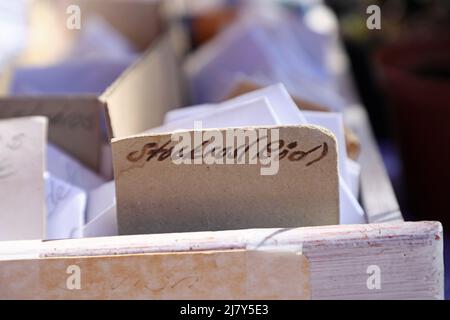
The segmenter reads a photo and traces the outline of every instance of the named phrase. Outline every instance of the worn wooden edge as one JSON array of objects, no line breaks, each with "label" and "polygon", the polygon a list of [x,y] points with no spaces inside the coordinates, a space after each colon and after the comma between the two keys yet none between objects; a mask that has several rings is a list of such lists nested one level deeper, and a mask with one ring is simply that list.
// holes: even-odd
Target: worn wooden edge
[{"label": "worn wooden edge", "polygon": [[[288,243],[303,243],[304,247],[309,244],[324,245],[328,243],[380,241],[418,239],[431,239],[435,236],[441,237],[442,227],[439,222],[420,221],[422,222],[395,222],[375,224],[345,225],[337,225],[295,228],[272,228],[237,230],[194,232],[159,234],[127,235],[106,237],[54,240],[32,240],[4,241],[0,242],[0,260],[10,260],[53,257],[113,255],[163,252],[205,251],[216,250],[245,249],[247,244],[254,239],[265,239],[265,246],[268,242],[282,239]],[[282,241],[276,244],[283,245]]]},{"label": "worn wooden edge", "polygon": [[[300,245],[310,264],[311,299],[443,299],[444,294],[443,240],[441,223],[437,222],[395,222],[376,224],[309,227],[290,229],[259,229],[207,232],[143,235],[51,241],[20,241],[0,243],[0,260],[36,259],[148,254],[166,252],[187,252],[252,249],[262,250],[266,247],[278,247],[281,251],[283,246]],[[367,286],[369,266],[378,266],[381,271],[381,290],[370,290]]]}]

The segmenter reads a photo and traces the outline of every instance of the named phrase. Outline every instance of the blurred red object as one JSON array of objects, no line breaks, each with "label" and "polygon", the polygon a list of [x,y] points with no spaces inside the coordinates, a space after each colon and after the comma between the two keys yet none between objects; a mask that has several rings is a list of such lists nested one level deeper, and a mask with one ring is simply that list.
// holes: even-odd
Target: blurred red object
[{"label": "blurred red object", "polygon": [[235,8],[229,7],[225,7],[218,9],[212,10],[206,13],[193,17],[192,22],[192,39],[195,47],[200,46],[206,42],[212,39],[218,33],[230,24],[235,20],[237,16],[237,12]]},{"label": "blurred red object", "polygon": [[391,110],[392,118],[402,158],[407,192],[408,203],[415,219],[426,220],[426,219],[439,220],[450,227],[449,193],[450,189],[450,34],[426,39],[413,39],[384,47],[377,52],[376,63],[381,71],[380,83],[388,99]]}]

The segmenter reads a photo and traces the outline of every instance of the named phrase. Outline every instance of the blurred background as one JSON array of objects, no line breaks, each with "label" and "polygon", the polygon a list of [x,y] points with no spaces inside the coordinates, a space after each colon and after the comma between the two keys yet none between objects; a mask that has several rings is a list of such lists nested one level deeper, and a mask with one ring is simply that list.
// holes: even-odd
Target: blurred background
[{"label": "blurred background", "polygon": [[[287,75],[272,65],[264,69],[261,64],[251,65],[257,55],[257,51],[245,52],[246,39],[234,60],[242,63],[224,65],[223,70],[232,70],[257,83],[265,84],[268,80],[285,82],[290,92],[298,92],[316,107],[339,111],[347,105],[358,104],[366,109],[405,220],[437,220],[443,222],[445,235],[450,233],[450,212],[448,206],[450,172],[450,0],[293,0],[289,1],[213,0],[168,0],[164,2],[139,0],[108,1],[28,0],[0,0],[0,94],[5,97],[29,95],[62,94],[100,94],[130,65],[148,48],[161,30],[170,28],[180,65],[187,73],[179,77],[184,89],[182,105],[210,102],[221,99],[225,95],[214,81],[189,77],[202,59],[200,51],[219,37],[224,41],[223,31],[245,20],[251,20],[253,35],[268,25],[260,21],[275,21],[291,31],[264,40],[267,48],[276,57],[281,35],[295,37],[297,51],[287,47],[279,62],[298,61],[297,72]],[[89,14],[83,11],[81,30],[67,28],[67,17],[75,13],[67,10],[70,5],[84,2]],[[380,11],[380,29],[369,29],[367,23],[373,12],[366,9],[375,4]],[[450,242],[446,239],[446,266],[450,265]],[[273,7],[274,3],[285,12],[279,21]],[[216,74],[217,83],[230,75],[211,72],[207,75]],[[94,17],[100,11],[105,20]],[[450,276],[447,272],[447,293]]]}]

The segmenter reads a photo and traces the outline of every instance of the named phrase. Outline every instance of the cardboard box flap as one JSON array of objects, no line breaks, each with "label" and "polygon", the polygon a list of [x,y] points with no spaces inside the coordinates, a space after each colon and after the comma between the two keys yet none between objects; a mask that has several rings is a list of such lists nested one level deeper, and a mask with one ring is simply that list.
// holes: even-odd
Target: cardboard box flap
[{"label": "cardboard box flap", "polygon": [[137,134],[162,123],[165,113],[173,108],[181,106],[182,98],[179,69],[175,54],[168,34],[163,34],[148,50],[141,59],[130,68],[100,97],[106,103],[110,134],[111,138],[122,137]]}]

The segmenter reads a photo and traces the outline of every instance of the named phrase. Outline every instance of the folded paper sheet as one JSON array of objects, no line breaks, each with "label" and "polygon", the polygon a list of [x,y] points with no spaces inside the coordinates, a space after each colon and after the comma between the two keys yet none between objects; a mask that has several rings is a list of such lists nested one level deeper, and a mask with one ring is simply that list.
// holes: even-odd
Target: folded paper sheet
[{"label": "folded paper sheet", "polygon": [[206,153],[202,154],[202,145],[206,148],[220,150],[219,139],[227,142],[227,130],[199,130],[180,133],[184,138],[182,152],[188,163],[192,155],[196,164],[178,163],[172,159],[171,153],[176,146],[180,147],[170,134],[148,134],[112,140],[116,186],[119,234],[134,234],[235,229],[262,227],[291,227],[339,224],[339,198],[336,142],[334,137],[328,130],[313,126],[270,126],[241,130],[246,134],[257,138],[262,151],[272,142],[279,145],[279,162],[273,149],[267,163],[258,151],[251,164],[249,154],[256,149],[249,147],[249,139],[241,145],[231,141],[232,147],[221,154],[213,152],[219,161],[233,161],[235,164],[204,164]]},{"label": "folded paper sheet", "polygon": [[59,178],[65,182],[82,189],[86,191],[89,191],[99,187],[107,181],[91,170],[84,166],[78,161],[64,152],[59,148],[48,142],[47,149],[47,170],[55,177]]},{"label": "folded paper sheet", "polygon": [[46,177],[46,195],[47,213],[46,236],[46,240],[55,239],[78,238],[82,236],[81,229],[85,222],[85,214],[87,198],[87,195],[85,191],[77,187],[71,185],[62,180],[47,174]]},{"label": "folded paper sheet", "polygon": [[114,181],[111,181],[90,192],[89,195],[86,216],[86,224],[83,228],[83,237],[113,236],[118,234],[117,227],[116,207],[115,190],[115,185]]},{"label": "folded paper sheet", "polygon": [[47,134],[47,119],[43,117],[29,117],[13,119],[0,120],[0,194],[2,199],[0,203],[0,240],[10,240],[43,239],[45,235],[45,187],[44,183],[45,149]]},{"label": "folded paper sheet", "polygon": [[[305,28],[305,24],[297,22],[303,18],[299,16],[282,15],[275,20],[264,15],[250,13],[226,29],[212,40],[191,55],[185,65],[194,102],[199,103],[217,102],[223,99],[226,93],[232,89],[235,82],[244,76],[256,80],[262,84],[268,85],[278,82],[283,82],[292,93],[307,100],[336,111],[342,110],[345,105],[345,101],[337,92],[337,87],[329,65],[336,67],[343,68],[342,53],[333,51],[334,57],[338,56],[342,58],[331,61],[317,61],[322,59],[329,60],[325,56],[328,50],[324,50],[324,45],[312,49],[317,52],[311,53],[311,47],[320,43],[307,38],[314,32]],[[332,39],[323,39],[329,47],[335,44]]]}]

